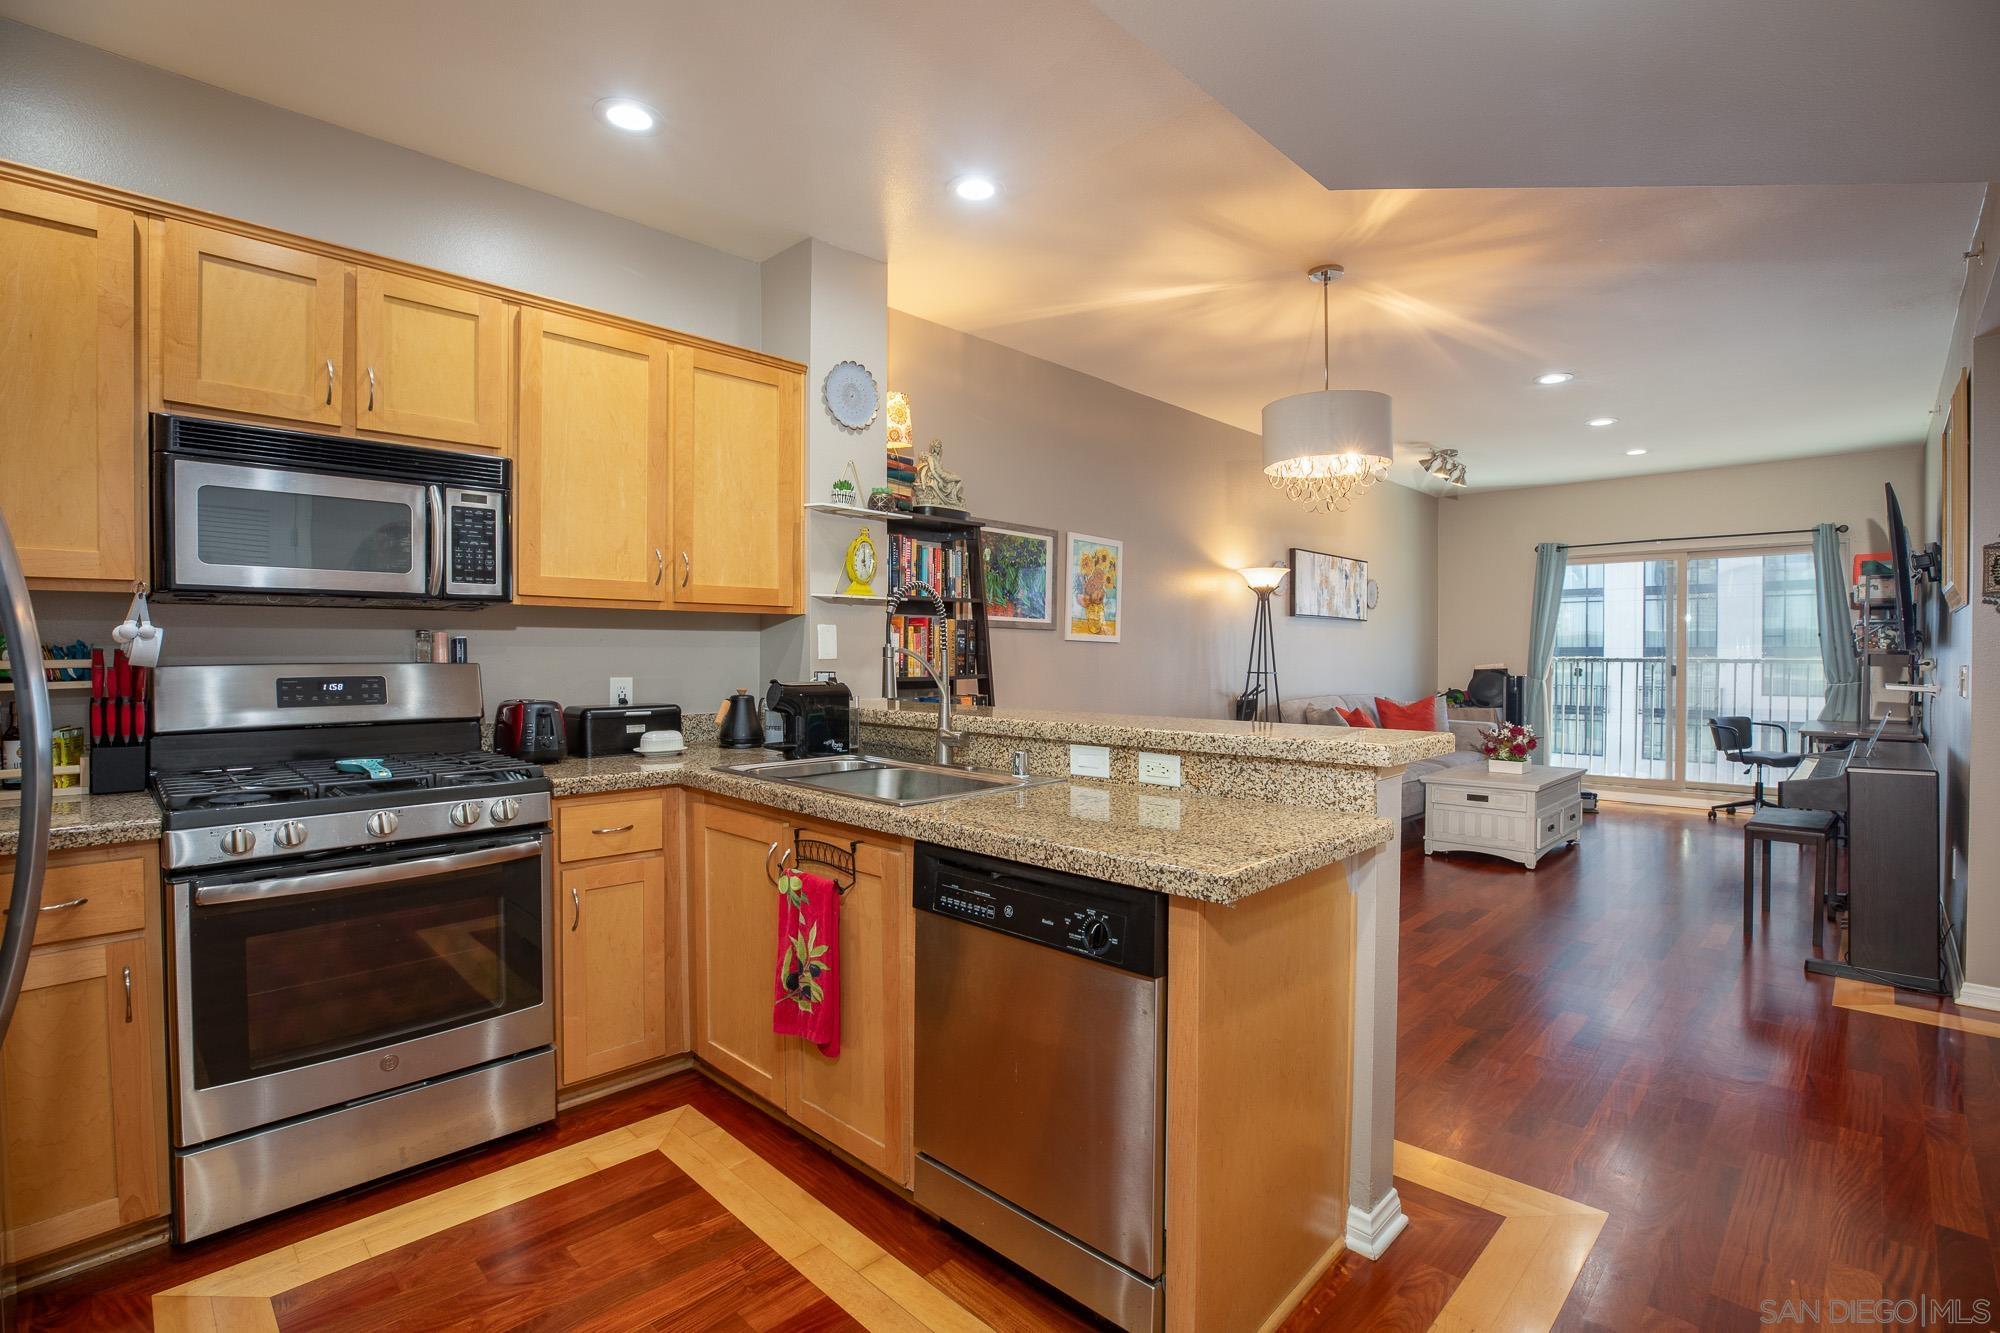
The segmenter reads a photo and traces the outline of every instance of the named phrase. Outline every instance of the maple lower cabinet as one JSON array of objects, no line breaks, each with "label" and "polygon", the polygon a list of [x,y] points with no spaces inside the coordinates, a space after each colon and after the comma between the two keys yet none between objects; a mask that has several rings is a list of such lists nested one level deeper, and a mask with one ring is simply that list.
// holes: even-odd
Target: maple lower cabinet
[{"label": "maple lower cabinet", "polygon": [[[12,1259],[23,1260],[96,1239],[165,1214],[164,1037],[156,964],[158,935],[146,905],[158,892],[157,863],[150,845],[52,853],[42,912],[16,1012],[0,1053],[0,1111],[5,1123],[7,1247]],[[85,930],[117,931],[78,940],[74,935]],[[0,876],[11,876],[11,863],[0,859]]]},{"label": "maple lower cabinet", "polygon": [[0,371],[0,414],[9,435],[0,467],[0,501],[28,578],[130,583],[138,577],[144,462],[135,386],[138,221],[130,211],[19,183],[0,180]]},{"label": "maple lower cabinet", "polygon": [[316,426],[341,426],[345,414],[349,266],[327,256],[170,218],[164,222],[159,295],[162,395],[168,403],[270,417]]},{"label": "maple lower cabinet", "polygon": [[799,612],[802,553],[803,379],[801,373],[702,347],[686,350],[680,372],[672,458],[674,602],[679,605]]},{"label": "maple lower cabinet", "polygon": [[552,917],[557,953],[559,1083],[566,1088],[687,1051],[680,857],[682,792],[647,790],[609,796],[566,798],[556,803],[557,867]]},{"label": "maple lower cabinet", "polygon": [[667,605],[667,524],[670,399],[674,344],[622,328],[531,308],[521,312],[516,476],[516,593],[520,598],[656,608]]},{"label": "maple lower cabinet", "polygon": [[511,351],[513,307],[500,299],[458,287],[363,266],[356,271],[356,425],[360,432],[407,436],[504,452],[509,442],[509,404],[513,379]]},{"label": "maple lower cabinet", "polygon": [[[913,919],[907,846],[897,840],[800,821],[759,808],[703,799],[690,809],[690,876],[694,1001],[694,1052],[706,1063],[880,1174],[907,1184],[910,1178],[913,1026]],[[783,849],[793,846],[795,832],[845,848],[856,841],[854,885],[842,899],[840,933],[842,1038],[839,1056],[829,1059],[811,1042],[772,1033],[778,902],[772,870]]]}]

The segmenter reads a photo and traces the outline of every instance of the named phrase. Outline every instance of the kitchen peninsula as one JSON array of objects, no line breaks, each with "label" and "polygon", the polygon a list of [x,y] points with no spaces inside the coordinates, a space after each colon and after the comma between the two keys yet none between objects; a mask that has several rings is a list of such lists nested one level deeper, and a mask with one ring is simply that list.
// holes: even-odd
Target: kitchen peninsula
[{"label": "kitchen peninsula", "polygon": [[[983,709],[957,714],[963,761],[1006,770],[1019,750],[1033,775],[1066,774],[1071,743],[1107,748],[1110,779],[1061,778],[1025,790],[901,807],[792,786],[730,771],[761,752],[718,748],[705,719],[690,719],[688,750],[676,756],[572,759],[544,767],[553,791],[558,1061],[565,1105],[695,1063],[902,1191],[917,1178],[916,928],[911,886],[922,858],[946,850],[1157,894],[1165,899],[1164,1320],[1169,1329],[1256,1328],[1279,1319],[1344,1247],[1375,1255],[1403,1224],[1391,1181],[1397,827],[1402,766],[1450,746],[1448,735]],[[843,1048],[839,1060],[770,1031],[770,959],[776,924],[772,861],[812,843],[848,849],[854,867],[842,906]],[[55,828],[56,864],[155,835],[156,825],[124,799],[83,803]],[[896,754],[927,749],[934,711],[866,702],[856,706],[861,750]],[[1179,787],[1135,782],[1141,752],[1178,760]],[[1037,1003],[1033,994],[989,997],[1006,1012]],[[0,856],[13,850],[11,830],[0,832]]]}]

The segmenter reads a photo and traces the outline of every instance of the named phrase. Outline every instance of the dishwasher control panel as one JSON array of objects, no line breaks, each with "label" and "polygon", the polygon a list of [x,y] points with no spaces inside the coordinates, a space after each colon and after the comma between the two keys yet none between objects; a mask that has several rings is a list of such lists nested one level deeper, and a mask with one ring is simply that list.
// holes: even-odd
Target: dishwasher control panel
[{"label": "dishwasher control panel", "polygon": [[917,908],[1145,975],[1164,975],[1163,901],[1157,894],[1052,875],[1033,878],[994,868],[1007,863],[965,864],[952,860],[927,858],[920,868],[916,889]]}]

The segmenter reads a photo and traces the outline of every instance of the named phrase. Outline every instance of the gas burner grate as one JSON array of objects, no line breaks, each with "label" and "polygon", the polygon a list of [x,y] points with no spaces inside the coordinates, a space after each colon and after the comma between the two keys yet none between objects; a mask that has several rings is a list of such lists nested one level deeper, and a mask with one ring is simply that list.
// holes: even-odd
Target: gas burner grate
[{"label": "gas burner grate", "polygon": [[478,786],[540,778],[539,767],[510,757],[483,752],[453,753],[422,753],[382,756],[380,760],[391,776],[380,779],[338,768],[333,760],[312,760],[196,770],[155,776],[155,794],[168,810],[193,810],[271,804],[292,800]]}]

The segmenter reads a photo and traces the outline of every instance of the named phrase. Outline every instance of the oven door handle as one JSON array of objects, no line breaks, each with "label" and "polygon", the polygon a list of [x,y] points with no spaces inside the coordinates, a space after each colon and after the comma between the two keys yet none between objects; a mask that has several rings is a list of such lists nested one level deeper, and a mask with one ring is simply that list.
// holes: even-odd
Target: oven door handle
[{"label": "oven door handle", "polygon": [[433,485],[425,488],[428,526],[429,564],[428,578],[430,595],[440,597],[445,594],[447,528],[444,495],[441,487]]},{"label": "oven door handle", "polygon": [[229,883],[194,881],[192,900],[195,906],[202,907],[367,888],[539,857],[543,853],[540,838],[527,842],[372,866],[354,867],[288,877]]}]

